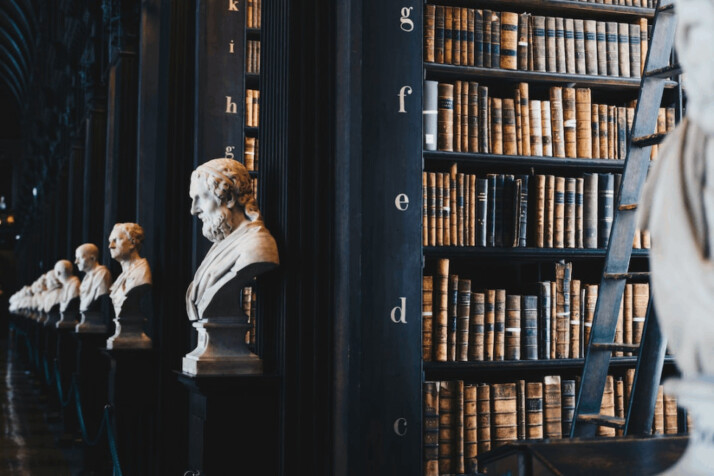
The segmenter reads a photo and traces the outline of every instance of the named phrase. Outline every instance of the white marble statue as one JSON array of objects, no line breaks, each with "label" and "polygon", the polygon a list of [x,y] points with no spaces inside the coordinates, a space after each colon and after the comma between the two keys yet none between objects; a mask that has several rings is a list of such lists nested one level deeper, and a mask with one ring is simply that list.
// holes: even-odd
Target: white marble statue
[{"label": "white marble statue", "polygon": [[102,296],[108,295],[111,284],[111,273],[107,268],[99,263],[99,251],[97,246],[91,243],[86,243],[77,247],[75,255],[78,269],[85,274],[80,286],[80,302],[81,322],[76,325],[76,332],[94,332],[103,333],[108,330],[99,307],[99,301]]},{"label": "white marble statue", "polygon": [[62,283],[55,273],[54,269],[45,274],[45,280],[46,290],[43,297],[43,305],[42,310],[44,314],[42,322],[48,325],[54,325],[59,319],[59,308],[62,295]]},{"label": "white marble statue", "polygon": [[121,264],[122,272],[110,288],[110,296],[114,307],[116,330],[114,335],[107,340],[107,348],[151,348],[151,340],[143,331],[143,324],[145,317],[140,308],[139,301],[150,289],[152,281],[151,271],[146,259],[140,257],[139,253],[144,239],[144,231],[140,225],[133,223],[117,223],[114,227],[109,237],[109,248],[111,257]]},{"label": "white marble statue", "polygon": [[650,259],[652,292],[660,326],[682,374],[682,379],[665,382],[665,392],[676,395],[680,404],[688,409],[695,420],[690,442],[682,459],[665,474],[672,475],[695,475],[714,474],[714,390],[714,259],[714,146],[714,86],[711,80],[714,69],[714,57],[710,50],[714,42],[714,3],[710,0],[677,0],[676,5],[678,20],[675,47],[684,72],[684,85],[687,96],[687,116],[666,139],[650,172],[643,196],[640,227],[650,230],[652,240]]},{"label": "white marble statue", "polygon": [[76,324],[76,319],[78,314],[80,281],[78,277],[73,274],[73,266],[71,262],[67,260],[60,260],[55,264],[54,271],[55,275],[62,285],[60,297],[60,320],[56,324],[57,328],[73,328]]},{"label": "white marble statue", "polygon": [[32,285],[32,289],[33,293],[30,305],[30,317],[35,320],[39,320],[41,318],[44,305],[44,295],[47,289],[46,284],[46,275],[42,274]]},{"label": "white marble statue", "polygon": [[193,325],[199,332],[198,347],[184,357],[183,371],[190,374],[220,374],[257,373],[262,371],[262,362],[246,348],[244,336],[248,328],[247,319],[239,305],[240,290],[256,276],[276,267],[279,263],[276,241],[265,227],[253,196],[250,175],[242,164],[232,159],[218,158],[201,165],[192,173],[190,186],[191,214],[196,215],[203,223],[202,231],[204,236],[214,243],[199,267],[186,293],[186,306],[189,319],[197,322]]}]

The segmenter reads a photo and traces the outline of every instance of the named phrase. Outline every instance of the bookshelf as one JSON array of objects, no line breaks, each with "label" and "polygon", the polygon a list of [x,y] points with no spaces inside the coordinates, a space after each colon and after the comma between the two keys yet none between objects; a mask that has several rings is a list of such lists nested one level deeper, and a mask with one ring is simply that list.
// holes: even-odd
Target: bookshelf
[{"label": "bookshelf", "polygon": [[[645,25],[650,26],[655,9],[622,4],[618,5],[562,0],[508,0],[504,1],[482,0],[435,0],[425,3],[423,14],[436,11],[435,19],[426,19],[423,33],[425,37],[422,66],[424,80],[423,97],[425,112],[423,146],[421,157],[423,171],[427,173],[423,179],[424,230],[421,251],[424,277],[431,277],[432,291],[424,293],[422,304],[430,299],[430,304],[422,308],[426,323],[422,337],[426,354],[422,355],[422,381],[424,392],[420,399],[423,405],[422,424],[422,473],[428,475],[474,473],[474,434],[481,436],[481,406],[478,411],[478,434],[476,430],[476,402],[472,403],[472,413],[464,412],[464,405],[468,406],[468,391],[475,395],[474,388],[467,389],[469,385],[491,384],[491,412],[500,412],[493,405],[504,403],[494,401],[494,392],[507,399],[516,399],[517,391],[519,403],[518,418],[525,418],[525,403],[530,397],[521,390],[516,390],[519,381],[543,383],[546,376],[558,376],[564,385],[558,392],[558,406],[567,407],[561,396],[566,384],[572,386],[583,370],[585,345],[582,329],[586,327],[585,285],[598,284],[606,252],[607,237],[604,246],[599,236],[596,248],[571,247],[534,247],[532,235],[534,226],[544,226],[535,222],[534,177],[539,174],[570,178],[582,178],[586,174],[617,174],[622,172],[625,163],[622,148],[628,133],[629,108],[633,107],[632,100],[637,98],[640,85],[639,70],[641,65],[638,51],[647,47],[639,30]],[[484,215],[483,224],[480,212],[475,215],[474,210],[483,203],[491,214],[488,202],[496,196],[500,201],[504,195],[492,195],[491,188],[487,188],[486,199],[479,198],[478,206],[473,204],[474,197],[484,189],[470,192],[473,211],[468,212],[469,191],[462,174],[475,174],[479,180],[493,174],[509,175],[524,188],[528,182],[528,190],[523,192],[529,206],[519,210],[527,216],[528,242],[526,247],[474,246],[473,240],[454,239],[455,221],[461,227],[484,227],[491,233],[485,222],[495,219],[496,227],[507,225],[500,221],[501,212],[506,217],[505,204],[496,204],[495,215]],[[566,311],[567,321],[562,329],[560,323],[546,324],[551,332],[579,332],[580,349],[572,359],[567,351],[557,359],[554,350],[548,358],[524,361],[525,325],[523,308],[525,300],[521,301],[521,308],[507,308],[505,296],[537,296],[539,304],[543,296],[538,294],[536,284],[545,281],[553,291],[552,300],[559,299],[558,315]],[[625,78],[611,72],[610,60],[613,56],[609,39],[599,44],[594,40],[594,21],[587,26],[593,34],[588,51],[583,37],[568,31],[573,39],[571,45],[557,51],[558,56],[575,51],[578,63],[576,69],[558,65],[558,73],[550,66],[537,66],[538,58],[545,64],[546,52],[553,65],[556,61],[545,39],[545,50],[537,51],[533,36],[534,16],[545,17],[544,23],[549,20],[556,21],[553,17],[572,19],[571,25],[580,23],[580,33],[586,20],[596,20],[604,31],[607,22],[607,37],[611,36],[609,28],[614,25],[615,55],[619,51],[623,58],[619,65],[623,72],[630,71]],[[572,105],[573,110],[586,107],[585,114],[572,112],[572,123],[559,130],[566,135],[558,138],[568,143],[568,128],[571,128],[572,148],[564,157],[554,157],[556,136],[554,124],[552,136],[548,135],[548,143],[554,151],[530,154],[526,152],[534,143],[528,136],[535,133],[539,149],[546,144],[545,124],[556,123],[555,104],[552,93],[553,87],[565,90],[569,88],[587,88],[587,103]],[[497,315],[499,303],[506,322],[500,320],[500,345],[505,346],[506,360],[495,360],[496,356],[487,352],[479,357],[459,355],[459,350],[484,345],[484,341],[471,341],[474,329],[486,336],[485,345],[489,346],[489,337],[499,339],[498,317],[493,331],[494,321],[482,320],[484,314],[488,316],[488,290],[505,289],[503,301],[491,301]],[[612,359],[611,373],[614,377],[610,388],[612,409],[623,410],[628,380],[636,363],[636,357],[620,356]],[[682,115],[681,87],[678,81],[666,81],[662,109],[660,113],[663,125],[659,132],[667,132]],[[502,67],[504,51],[518,52],[516,69],[503,69],[495,59],[493,67],[479,66],[479,53],[483,62],[487,62],[486,55],[478,44],[479,33],[485,43],[495,39]],[[622,342],[635,342],[637,331],[631,326],[639,321],[644,289],[639,286],[637,299],[632,292],[628,298],[632,304],[625,304],[623,315],[637,316],[620,330]],[[517,48],[515,43],[505,45],[500,12],[518,12]],[[494,148],[499,152],[505,151],[506,134],[505,129],[505,103],[507,97],[516,110],[512,125],[515,130],[512,140],[518,143],[510,148],[518,153],[492,153]],[[634,249],[631,268],[638,271],[648,269],[648,249]],[[577,280],[583,291],[582,295],[578,292],[578,309],[570,309],[570,297],[561,297],[570,294],[570,279]],[[440,23],[438,9],[443,9],[445,26],[449,24],[449,7],[455,7],[453,12],[454,30],[461,30],[453,36],[444,25],[443,37],[439,31]],[[572,264],[572,275],[564,280],[556,276],[555,263],[561,260]],[[488,28],[499,28],[498,34],[488,33],[486,26],[478,27],[480,9],[485,26],[487,13],[498,13]],[[490,443],[503,438],[504,434],[494,434],[503,430],[493,420],[495,413],[490,413]],[[473,315],[483,311],[474,311],[477,302],[473,293],[484,293],[486,310],[480,318]],[[448,384],[445,390],[450,403],[443,407],[439,401],[440,382],[458,382],[455,386]],[[527,435],[521,428],[519,419],[517,435],[515,420],[506,439],[522,439]],[[510,339],[512,344],[520,348],[520,360],[507,360]],[[663,375],[674,375],[676,371],[673,358],[667,356]],[[511,233],[518,235],[519,219],[523,215],[519,212],[512,215]],[[538,345],[542,347],[541,310],[538,307],[537,330]],[[548,385],[544,384],[539,404],[548,407]],[[473,93],[475,85],[479,88],[473,99],[461,91],[462,85],[456,82],[462,82],[464,90],[469,81],[468,92]],[[519,192],[514,192],[512,207],[518,207],[524,198],[518,198]],[[509,310],[520,313],[520,317],[509,325]],[[438,83],[438,97],[428,96],[430,87],[437,92],[437,86],[426,84],[431,81]],[[607,52],[606,72],[596,59],[603,59],[602,52]],[[449,261],[449,272],[442,276],[441,266],[445,260]],[[478,455],[483,457],[484,451],[494,450],[496,446],[482,448],[479,443]],[[542,30],[543,37],[556,37],[555,30]],[[528,119],[537,121],[537,132],[527,126]],[[585,89],[577,89],[577,93],[572,92],[572,97],[585,97]],[[554,205],[555,211],[551,210],[551,220],[558,220],[558,205]],[[602,124],[603,117],[608,128],[603,134],[596,132]],[[540,104],[545,104],[549,114],[541,118]],[[440,411],[457,412],[448,414],[446,420],[440,420]],[[565,410],[563,411],[563,434],[567,434]],[[464,27],[467,23],[464,17],[468,12],[468,34],[465,38]],[[435,222],[438,246],[431,234]],[[432,185],[433,177],[426,178],[432,173],[437,175],[437,185]],[[614,184],[611,194],[617,195],[619,182]],[[463,450],[472,443],[470,458]],[[599,144],[606,144],[608,152],[600,152]],[[568,212],[573,214],[571,226],[575,223],[575,206]],[[487,95],[482,109],[482,87]],[[447,51],[449,42],[453,46],[452,57]],[[521,93],[523,83],[527,84],[525,97]],[[628,36],[628,32],[639,36],[636,41]],[[432,20],[435,24],[434,35],[430,33]],[[586,133],[581,134],[581,125],[587,125]],[[538,114],[533,114],[533,101],[537,101],[535,108]],[[568,234],[561,223],[560,233]],[[467,236],[475,231],[459,231]],[[554,227],[554,233],[558,233],[558,225],[549,224]],[[669,410],[671,412],[671,400],[666,400]],[[454,163],[458,169],[458,174],[451,168]],[[531,180],[518,179],[526,174]],[[439,47],[446,53],[440,58]],[[549,345],[556,346],[548,335]],[[585,68],[586,54],[590,63]],[[521,114],[525,114],[525,122],[521,122]],[[568,409],[575,403],[568,400]],[[457,202],[459,216],[455,218]],[[556,304],[549,308],[555,313]],[[572,320],[577,320],[577,326],[573,327]],[[468,312],[464,319],[462,308]],[[577,135],[577,154],[574,142]],[[545,233],[549,229],[546,218]],[[454,64],[448,64],[450,55]],[[618,63],[613,69],[618,72]],[[467,435],[471,429],[471,440]],[[524,19],[527,23],[523,31]],[[476,148],[473,141],[478,141]],[[445,230],[450,226],[450,233]],[[646,241],[644,234],[640,237]]]}]

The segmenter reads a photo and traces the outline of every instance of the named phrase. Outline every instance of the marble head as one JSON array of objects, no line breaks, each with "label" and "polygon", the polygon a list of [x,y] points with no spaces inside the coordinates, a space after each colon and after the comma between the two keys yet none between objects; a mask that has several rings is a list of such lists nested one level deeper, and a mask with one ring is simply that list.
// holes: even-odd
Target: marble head
[{"label": "marble head", "polygon": [[119,262],[131,260],[133,258],[138,257],[144,238],[144,233],[143,229],[140,225],[133,223],[116,223],[109,237],[109,248],[111,257]]},{"label": "marble head", "polygon": [[98,261],[99,257],[99,251],[97,246],[92,243],[86,243],[77,247],[75,254],[75,263],[80,271],[85,273],[93,268]]},{"label": "marble head", "polygon": [[57,279],[63,284],[68,282],[73,275],[73,266],[71,262],[67,260],[60,260],[55,264],[54,269],[54,274]]}]

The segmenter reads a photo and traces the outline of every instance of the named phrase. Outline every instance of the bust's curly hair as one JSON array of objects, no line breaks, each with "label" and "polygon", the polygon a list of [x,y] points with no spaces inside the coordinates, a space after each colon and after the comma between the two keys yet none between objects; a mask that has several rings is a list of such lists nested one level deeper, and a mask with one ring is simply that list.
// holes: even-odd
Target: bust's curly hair
[{"label": "bust's curly hair", "polygon": [[118,223],[114,225],[114,229],[117,229],[123,232],[135,246],[138,252],[140,251],[145,237],[143,228],[139,225],[135,223]]},{"label": "bust's curly hair", "polygon": [[199,166],[191,175],[191,181],[202,180],[220,203],[226,204],[232,200],[242,208],[246,217],[252,222],[260,218],[260,212],[253,196],[251,177],[244,165],[234,159],[224,158],[216,158]]}]

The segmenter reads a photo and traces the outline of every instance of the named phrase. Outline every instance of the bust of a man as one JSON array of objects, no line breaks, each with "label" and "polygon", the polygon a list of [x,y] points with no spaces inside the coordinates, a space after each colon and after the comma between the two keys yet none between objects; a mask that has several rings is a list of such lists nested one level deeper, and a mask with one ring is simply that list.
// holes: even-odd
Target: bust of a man
[{"label": "bust of a man", "polygon": [[133,223],[117,223],[114,227],[109,237],[109,248],[111,257],[121,264],[122,272],[110,288],[110,293],[116,316],[120,317],[122,306],[130,290],[145,284],[151,284],[152,280],[150,268],[146,259],[140,257],[139,252],[144,239],[144,231],[140,225]]},{"label": "bust of a man", "polygon": [[97,246],[91,243],[86,243],[76,248],[75,258],[75,262],[79,270],[85,274],[80,286],[80,311],[86,311],[92,303],[102,296],[108,294],[111,283],[111,272],[104,266],[99,264],[99,251]]},{"label": "bust of a man", "polygon": [[46,289],[45,274],[42,274],[38,279],[33,282],[31,286],[33,293],[31,301],[30,306],[33,312],[41,312],[43,308],[44,304],[43,300]]},{"label": "bust of a man", "polygon": [[239,289],[255,276],[275,267],[279,264],[276,242],[264,225],[259,211],[252,194],[252,186],[249,173],[241,163],[232,159],[218,158],[201,165],[192,173],[190,186],[191,214],[197,216],[203,223],[202,231],[204,236],[214,243],[196,272],[193,282],[189,286],[186,297],[187,311],[190,320],[201,319],[216,295],[227,283],[232,282]]},{"label": "bust of a man", "polygon": [[42,310],[45,312],[50,312],[55,305],[59,305],[62,292],[62,284],[53,270],[45,273],[45,280],[46,290],[44,294]]},{"label": "bust of a man", "polygon": [[73,274],[73,266],[71,262],[67,260],[60,260],[55,264],[54,271],[55,276],[61,284],[60,303],[60,311],[64,312],[72,299],[79,297],[79,291],[80,283],[79,278]]}]

